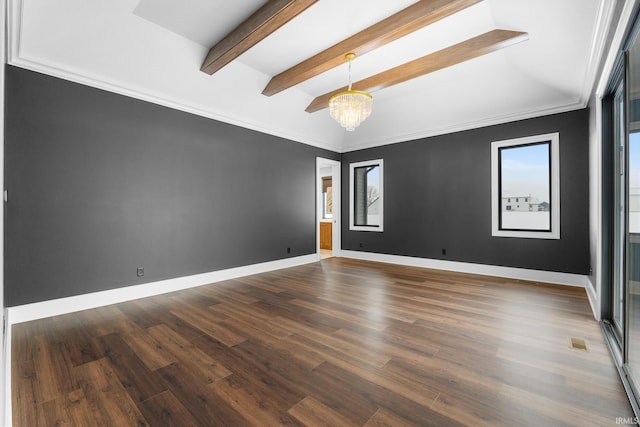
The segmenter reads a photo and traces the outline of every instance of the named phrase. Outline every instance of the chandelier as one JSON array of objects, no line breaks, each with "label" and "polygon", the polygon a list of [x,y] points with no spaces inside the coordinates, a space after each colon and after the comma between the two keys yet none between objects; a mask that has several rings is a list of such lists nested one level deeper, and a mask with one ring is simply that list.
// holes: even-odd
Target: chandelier
[{"label": "chandelier", "polygon": [[330,116],[348,131],[353,131],[357,127],[371,114],[372,108],[372,95],[364,91],[352,90],[351,75],[351,62],[355,57],[355,53],[348,53],[345,57],[349,62],[349,81],[348,90],[336,94],[331,97],[329,101],[329,108]]}]

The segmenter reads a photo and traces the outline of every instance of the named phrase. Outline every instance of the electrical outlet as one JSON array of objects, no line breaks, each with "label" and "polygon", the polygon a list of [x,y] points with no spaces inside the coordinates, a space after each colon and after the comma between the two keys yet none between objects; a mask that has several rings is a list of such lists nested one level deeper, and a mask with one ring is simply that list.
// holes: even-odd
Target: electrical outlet
[{"label": "electrical outlet", "polygon": [[446,249],[443,248],[442,251],[442,255],[446,255]]},{"label": "electrical outlet", "polygon": [[137,277],[141,277],[144,276],[144,268],[142,267],[138,267],[137,270]]},{"label": "electrical outlet", "polygon": [[359,247],[362,248],[363,248],[363,243],[359,243]]},{"label": "electrical outlet", "polygon": [[287,247],[287,254],[290,254],[291,252],[291,248],[289,247]]}]

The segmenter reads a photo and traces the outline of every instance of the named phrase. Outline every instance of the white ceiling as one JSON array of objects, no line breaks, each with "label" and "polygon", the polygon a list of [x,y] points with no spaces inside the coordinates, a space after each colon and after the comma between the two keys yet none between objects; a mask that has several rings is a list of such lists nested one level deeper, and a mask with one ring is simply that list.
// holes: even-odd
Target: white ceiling
[{"label": "white ceiling", "polygon": [[211,77],[199,70],[209,48],[266,2],[257,0],[10,0],[10,63],[16,65],[124,94],[335,151],[346,151],[585,107],[594,83],[596,69],[615,0],[487,0],[354,60],[352,80],[356,81],[496,28],[529,32],[528,40],[505,49],[374,93],[374,112],[355,132],[346,132],[330,118],[326,110],[308,114],[304,110],[315,97],[347,84],[346,64],[271,97],[260,94],[272,76],[414,3],[410,0],[321,0]]}]

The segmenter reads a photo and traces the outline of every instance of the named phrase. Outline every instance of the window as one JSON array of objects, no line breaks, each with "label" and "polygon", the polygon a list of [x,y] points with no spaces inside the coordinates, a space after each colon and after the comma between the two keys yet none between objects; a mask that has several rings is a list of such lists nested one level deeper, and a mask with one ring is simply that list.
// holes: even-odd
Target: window
[{"label": "window", "polygon": [[[509,237],[555,239],[560,239],[559,155],[559,133],[548,134],[495,142],[492,143],[492,236]],[[508,204],[513,197],[518,203],[522,198],[527,204],[513,206]]]},{"label": "window", "polygon": [[383,232],[383,159],[350,164],[350,230],[365,231],[372,231]]}]

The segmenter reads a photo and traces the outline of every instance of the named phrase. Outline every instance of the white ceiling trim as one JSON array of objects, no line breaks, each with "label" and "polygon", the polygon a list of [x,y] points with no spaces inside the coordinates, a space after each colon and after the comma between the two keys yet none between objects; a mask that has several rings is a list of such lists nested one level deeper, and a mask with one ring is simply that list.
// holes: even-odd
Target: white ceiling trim
[{"label": "white ceiling trim", "polygon": [[11,64],[14,59],[19,57],[21,41],[22,5],[22,1],[11,0],[7,0],[7,34],[8,38],[7,43],[7,62]]},{"label": "white ceiling trim", "polygon": [[605,54],[606,40],[613,22],[613,14],[616,5],[616,1],[600,2],[597,18],[595,33],[596,33],[591,46],[586,74],[585,83],[582,92],[581,102],[586,106],[596,83],[598,68]]},{"label": "white ceiling trim", "polygon": [[69,81],[119,94],[174,109],[264,133],[336,152],[334,146],[324,141],[310,138],[308,136],[287,131],[264,127],[242,120],[237,117],[227,116],[191,106],[182,102],[157,95],[134,87],[117,84],[92,76],[80,74],[43,61],[25,57],[21,52],[22,6],[22,0],[9,0],[9,44],[8,61],[10,65],[45,74]]},{"label": "white ceiling trim", "polygon": [[589,50],[589,56],[581,90],[574,102],[565,98],[563,105],[553,104],[540,106],[536,109],[511,113],[475,120],[463,121],[439,127],[433,127],[424,131],[382,135],[378,140],[374,135],[363,142],[363,138],[350,140],[346,132],[329,134],[306,132],[302,129],[285,129],[282,123],[272,125],[265,120],[261,123],[239,115],[237,111],[227,114],[203,108],[197,103],[185,98],[181,99],[166,93],[154,93],[153,89],[139,86],[132,82],[119,81],[106,75],[80,71],[62,63],[55,63],[45,58],[33,57],[22,51],[23,15],[23,4],[25,0],[7,0],[8,12],[8,64],[53,76],[59,78],[138,99],[193,114],[313,146],[337,152],[345,152],[418,139],[461,131],[574,110],[586,107],[596,82],[598,67],[605,52],[606,38],[613,23],[613,14],[616,2],[603,0],[598,4],[598,11]]},{"label": "white ceiling trim", "polygon": [[623,39],[626,33],[628,25],[632,18],[632,14],[637,0],[625,0],[624,7],[622,11],[618,26],[614,35],[609,51],[608,51],[601,75],[595,91],[597,97],[603,97],[607,88],[611,74],[624,40]]},{"label": "white ceiling trim", "polygon": [[286,139],[339,153],[343,153],[375,147],[420,139],[522,120],[581,109],[586,107],[586,101],[582,100],[578,102],[558,107],[549,107],[525,113],[510,114],[483,120],[464,122],[423,132],[403,134],[395,137],[375,140],[343,146],[338,149],[334,146],[323,141],[309,139],[305,135],[293,134],[289,132],[277,132],[272,128],[261,127],[249,122],[243,121],[236,118],[213,113],[209,111],[192,107],[186,104],[122,86],[62,69],[58,67],[38,61],[23,58],[10,55],[8,63],[13,66],[41,73],[62,79],[152,103],[181,111],[212,119]]},{"label": "white ceiling trim", "polygon": [[262,127],[249,122],[243,121],[235,117],[226,116],[190,106],[186,104],[139,90],[134,89],[95,78],[65,70],[53,65],[28,59],[14,57],[9,60],[10,65],[41,73],[62,79],[118,94],[192,114],[267,134],[335,152],[335,147],[323,141],[310,139],[306,135],[296,134],[286,131],[281,131],[271,128]]},{"label": "white ceiling trim", "polygon": [[365,143],[355,143],[343,148],[343,152],[355,151],[369,148],[405,142],[431,137],[480,128],[534,118],[549,115],[573,111],[585,108],[585,104],[581,101],[561,106],[555,106],[530,112],[509,114],[497,117],[475,121],[470,121],[462,123],[458,123],[447,127],[438,128],[428,132],[421,132],[401,135],[397,137],[375,140]]}]

